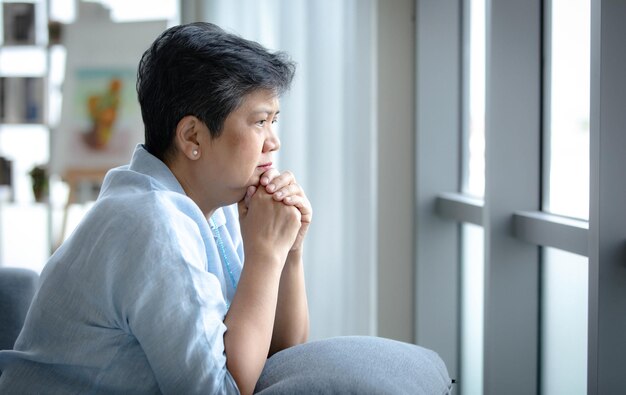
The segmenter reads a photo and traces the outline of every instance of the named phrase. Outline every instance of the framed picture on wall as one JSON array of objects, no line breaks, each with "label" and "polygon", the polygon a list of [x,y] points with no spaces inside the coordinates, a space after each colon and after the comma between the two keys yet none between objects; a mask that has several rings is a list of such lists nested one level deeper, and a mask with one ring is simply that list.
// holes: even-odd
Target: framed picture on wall
[{"label": "framed picture on wall", "polygon": [[166,21],[155,21],[116,23],[110,20],[106,12],[86,12],[85,6],[95,7],[93,3],[81,3],[79,17],[74,23],[64,26],[63,43],[67,52],[60,123],[53,132],[50,163],[52,172],[66,178],[68,174],[83,174],[101,171],[128,163],[136,144],[143,142],[143,124],[135,87],[138,63],[143,53],[157,36],[166,28]]},{"label": "framed picture on wall", "polygon": [[67,98],[64,105],[68,107],[71,115],[65,125],[66,149],[71,152],[75,165],[88,164],[97,156],[108,158],[119,158],[120,162],[128,158],[128,152],[137,141],[131,141],[136,133],[137,121],[141,116],[135,93],[136,72],[134,68],[128,67],[83,66],[72,69],[72,75],[68,75],[73,84],[73,94]]}]

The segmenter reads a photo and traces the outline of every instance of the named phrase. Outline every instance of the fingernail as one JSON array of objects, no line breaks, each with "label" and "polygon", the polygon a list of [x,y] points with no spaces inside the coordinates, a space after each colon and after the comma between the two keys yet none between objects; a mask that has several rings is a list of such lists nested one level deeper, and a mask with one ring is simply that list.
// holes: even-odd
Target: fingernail
[{"label": "fingernail", "polygon": [[276,196],[279,198],[283,196],[283,192],[280,191],[276,193]]},{"label": "fingernail", "polygon": [[264,177],[261,179],[261,183],[263,184],[267,184],[269,182],[269,178],[268,177]]},{"label": "fingernail", "polygon": [[271,184],[267,186],[267,190],[270,192],[273,192],[275,188],[275,185],[273,184]]},{"label": "fingernail", "polygon": [[291,203],[292,200],[291,197],[288,197],[284,199],[286,201],[284,202]]}]

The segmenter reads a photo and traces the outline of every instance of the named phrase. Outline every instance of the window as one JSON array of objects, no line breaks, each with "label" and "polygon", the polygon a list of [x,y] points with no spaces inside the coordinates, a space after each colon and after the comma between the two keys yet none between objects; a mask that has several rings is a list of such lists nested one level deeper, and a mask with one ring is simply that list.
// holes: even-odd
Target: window
[{"label": "window", "polygon": [[[544,211],[560,215],[585,219],[589,218],[589,171],[590,65],[590,0],[551,0],[546,3],[544,47],[546,62],[544,73],[545,88],[544,133],[544,174],[546,179],[544,195]],[[588,258],[553,248],[544,248],[542,257],[541,310],[541,379],[542,393],[547,394],[559,392],[574,394],[587,392],[587,360]]]},{"label": "window", "polygon": [[[479,198],[484,197],[485,181],[485,28],[485,0],[467,0],[464,5],[464,78],[463,85],[466,89],[463,93],[464,102],[462,108],[464,124],[462,125],[463,135],[463,149],[462,193]],[[463,394],[483,394],[483,372],[484,270],[484,232],[482,227],[469,223],[464,223],[461,228],[462,251],[461,255],[460,306],[461,313],[460,326],[460,363],[459,392]]]},{"label": "window", "polygon": [[[449,369],[459,376],[460,393],[506,393],[510,388],[529,393],[555,393],[614,392],[626,384],[620,372],[626,349],[619,336],[626,328],[626,320],[620,312],[626,300],[623,265],[623,230],[626,192],[622,178],[625,117],[619,103],[624,102],[626,58],[620,45],[626,33],[623,25],[624,3],[604,1],[485,2],[485,99],[475,97],[476,63],[471,61],[474,48],[472,8],[477,1],[466,0],[461,7],[418,0],[417,115],[417,169],[428,169],[417,175],[417,255],[418,289],[446,289],[456,274],[459,281],[458,304],[438,302],[436,314],[422,306],[426,291],[418,292],[417,340],[449,353],[453,346],[457,352],[443,355]],[[478,294],[483,298],[481,378],[471,365],[480,353],[468,339],[479,326],[472,322],[471,304]],[[441,329],[440,315],[449,316],[452,308],[459,314],[457,339]],[[476,150],[476,112],[484,100],[484,151]],[[462,24],[464,31],[455,42],[438,27]],[[443,88],[454,83],[456,74],[465,77],[455,97]],[[456,131],[440,118],[444,112],[463,121]],[[455,50],[463,54],[456,69],[448,66],[453,57],[441,56]],[[458,270],[454,273],[433,270],[434,265],[449,268],[455,258]],[[434,197],[438,222],[428,216],[433,207],[423,203]],[[484,284],[470,276],[482,271]],[[484,153],[484,170],[476,165]],[[454,140],[462,141],[466,148],[455,146]],[[464,170],[459,175],[445,166]],[[484,176],[484,190],[477,180]],[[485,266],[478,269],[477,260]]]},{"label": "window", "polygon": [[565,393],[570,394],[587,394],[587,354],[588,258],[553,248],[545,248],[543,256],[542,280],[541,361],[541,394]]},{"label": "window", "polygon": [[461,284],[461,340],[460,355],[461,373],[459,381],[460,393],[465,394],[483,394],[483,351],[484,289],[484,232],[482,227],[472,224],[463,224],[462,229],[463,248],[462,253]]},{"label": "window", "polygon": [[545,76],[547,105],[544,127],[548,132],[546,159],[548,166],[547,196],[543,208],[552,213],[584,219],[589,219],[589,151],[590,49],[590,0],[550,0],[548,6],[545,43],[548,62]]},{"label": "window", "polygon": [[467,91],[464,96],[466,100],[464,104],[465,114],[465,147],[463,192],[473,196],[484,197],[485,175],[485,48],[485,0],[468,0],[466,4],[466,22],[467,26],[464,33],[468,36],[465,47],[466,80],[465,84]]}]

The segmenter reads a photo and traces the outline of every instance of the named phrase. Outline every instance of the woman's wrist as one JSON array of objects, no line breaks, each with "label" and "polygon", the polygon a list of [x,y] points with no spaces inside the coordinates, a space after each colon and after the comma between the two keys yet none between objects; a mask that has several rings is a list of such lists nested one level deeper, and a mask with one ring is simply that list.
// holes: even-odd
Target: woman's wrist
[{"label": "woman's wrist", "polygon": [[286,259],[285,265],[287,265],[302,264],[303,250],[301,245],[300,247],[289,251],[289,252]]},{"label": "woman's wrist", "polygon": [[275,268],[279,271],[281,271],[284,264],[288,259],[288,254],[280,253],[273,251],[249,249],[244,248],[244,253],[246,264],[250,263],[251,265],[260,266],[267,268]]}]

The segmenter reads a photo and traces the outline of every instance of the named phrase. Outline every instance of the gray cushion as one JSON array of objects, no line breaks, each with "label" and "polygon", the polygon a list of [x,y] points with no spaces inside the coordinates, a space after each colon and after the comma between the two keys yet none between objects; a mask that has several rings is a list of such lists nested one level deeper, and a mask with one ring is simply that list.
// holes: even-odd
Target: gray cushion
[{"label": "gray cushion", "polygon": [[30,270],[15,268],[0,268],[0,350],[8,349],[12,349],[22,327],[29,307],[38,285],[38,274]]},{"label": "gray cushion", "polygon": [[444,363],[435,352],[415,345],[377,337],[353,336],[355,337],[340,337],[310,342],[281,351],[269,358],[255,389],[258,394],[395,394],[423,394],[434,395],[451,393],[451,381]]}]

